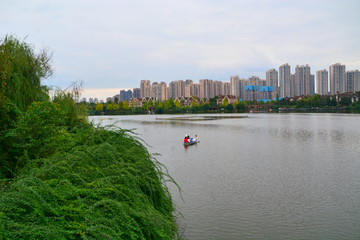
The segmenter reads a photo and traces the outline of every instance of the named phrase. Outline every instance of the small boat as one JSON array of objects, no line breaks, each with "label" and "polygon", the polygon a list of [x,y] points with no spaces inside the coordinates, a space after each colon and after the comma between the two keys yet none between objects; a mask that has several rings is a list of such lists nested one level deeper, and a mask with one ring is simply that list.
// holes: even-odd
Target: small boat
[{"label": "small boat", "polygon": [[185,145],[183,146],[186,146],[193,145],[198,143],[198,142],[196,139],[195,141],[187,142],[182,143]]}]

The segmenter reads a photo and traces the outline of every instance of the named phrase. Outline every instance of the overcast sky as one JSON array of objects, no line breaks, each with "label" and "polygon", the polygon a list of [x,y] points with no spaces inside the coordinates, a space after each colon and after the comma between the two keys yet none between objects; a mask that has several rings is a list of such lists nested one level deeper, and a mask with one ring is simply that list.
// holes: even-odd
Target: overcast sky
[{"label": "overcast sky", "polygon": [[312,74],[321,69],[329,69],[330,64],[339,63],[346,64],[346,70],[360,69],[360,0],[340,0],[263,1],[245,0],[229,1],[199,0],[159,1],[155,0],[145,1],[113,1],[25,0],[0,0],[0,37],[13,34],[29,43],[34,44],[36,51],[44,47],[49,47],[54,53],[53,64],[56,74],[44,84],[58,86],[64,89],[77,80],[84,80],[83,97],[97,97],[101,99],[117,94],[120,89],[139,87],[141,79],[147,79],[154,82],[191,79],[195,82],[205,78],[229,82],[230,76],[239,75],[240,79],[255,76],[265,79],[265,71],[274,68],[278,70],[280,65],[289,62],[293,74],[297,65],[310,64]]}]

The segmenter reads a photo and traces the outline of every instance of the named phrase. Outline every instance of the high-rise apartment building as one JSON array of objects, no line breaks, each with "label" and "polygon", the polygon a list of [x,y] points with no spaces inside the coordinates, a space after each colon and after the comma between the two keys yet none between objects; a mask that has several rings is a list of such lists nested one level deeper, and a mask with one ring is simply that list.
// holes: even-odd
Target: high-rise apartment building
[{"label": "high-rise apartment building", "polygon": [[141,92],[140,88],[133,88],[133,96],[131,97],[136,98],[141,98]]},{"label": "high-rise apartment building", "polygon": [[218,96],[222,94],[222,82],[220,81],[213,81],[214,89],[214,96]]},{"label": "high-rise apartment building", "polygon": [[287,63],[279,67],[279,78],[280,92],[279,97],[290,97],[294,94],[291,91],[291,74],[290,65]]},{"label": "high-rise apartment building", "polygon": [[122,90],[120,92],[120,97],[119,101],[130,101],[130,99],[132,98],[132,94],[133,95],[131,90],[126,90],[128,91]]},{"label": "high-rise apartment building", "polygon": [[337,92],[342,93],[346,92],[348,90],[347,87],[346,73],[345,69],[345,65],[341,65],[340,63],[335,63],[337,64],[334,64],[329,67],[330,87],[330,95],[333,95],[337,93]]},{"label": "high-rise apartment building", "polygon": [[225,95],[231,95],[231,86],[230,82],[222,82],[222,93],[220,94]]},{"label": "high-rise apartment building", "polygon": [[237,75],[235,76],[231,76],[230,79],[231,95],[235,95],[237,98],[244,99],[244,94],[245,94],[244,90],[244,86],[247,85],[249,85],[249,83],[248,79],[244,79],[244,78],[239,79],[239,76]]},{"label": "high-rise apartment building", "polygon": [[168,94],[168,99],[173,98],[171,99],[176,99],[178,96],[178,81],[172,81],[169,83]]},{"label": "high-rise apartment building", "polygon": [[348,93],[349,92],[356,92],[360,91],[360,73],[358,69],[355,69],[357,70],[347,71]]},{"label": "high-rise apartment building", "polygon": [[316,93],[320,95],[328,95],[328,72],[325,68],[324,70],[318,70],[316,73]]},{"label": "high-rise apartment building", "polygon": [[192,84],[190,87],[190,95],[193,96],[194,96],[199,98],[200,96],[200,84]]},{"label": "high-rise apartment building", "polygon": [[190,79],[186,79],[185,82],[185,95],[183,96],[187,97],[191,97],[192,96],[191,91],[191,86],[193,85],[193,81]]},{"label": "high-rise apartment building", "polygon": [[311,95],[312,90],[310,89],[313,89],[312,84],[313,84],[311,78],[310,68],[306,63],[305,67],[304,65],[299,66],[299,65],[296,66],[295,71],[295,77],[294,81],[295,85],[294,89],[295,89],[294,95],[296,96],[307,95]]},{"label": "high-rise apartment building", "polygon": [[295,82],[296,77],[295,77],[296,75],[295,74],[291,74],[291,86],[290,93],[291,91],[292,95],[296,95],[296,80]]},{"label": "high-rise apartment building", "polygon": [[165,82],[161,82],[159,85],[159,99],[157,100],[164,101],[168,99],[167,94],[167,84]]},{"label": "high-rise apartment building", "polygon": [[151,90],[150,97],[154,98],[154,100],[159,100],[160,95],[159,92],[159,88],[160,84],[157,82],[153,82],[151,86]]},{"label": "high-rise apartment building", "polygon": [[310,74],[310,95],[314,95],[315,93],[315,76],[314,74]]},{"label": "high-rise apartment building", "polygon": [[141,80],[140,85],[141,98],[142,97],[151,97],[151,89],[150,80]]},{"label": "high-rise apartment building", "polygon": [[230,77],[231,94],[231,95],[240,96],[239,78],[239,76],[237,75],[233,76]]},{"label": "high-rise apartment building", "polygon": [[211,98],[215,96],[214,93],[214,85],[212,80],[210,79],[201,79],[199,80],[200,88],[200,98]]},{"label": "high-rise apartment building", "polygon": [[273,86],[274,88],[273,94],[272,98],[275,98],[278,93],[277,88],[278,90],[278,71],[274,69],[271,69],[266,72],[266,85],[269,86]]},{"label": "high-rise apartment building", "polygon": [[178,80],[178,90],[177,97],[180,97],[185,96],[185,81],[182,80]]}]

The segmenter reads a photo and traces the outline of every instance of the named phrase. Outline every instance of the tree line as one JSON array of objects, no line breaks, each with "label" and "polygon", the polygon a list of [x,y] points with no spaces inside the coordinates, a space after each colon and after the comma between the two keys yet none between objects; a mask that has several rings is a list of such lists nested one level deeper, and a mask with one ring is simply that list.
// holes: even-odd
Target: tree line
[{"label": "tree line", "polygon": [[177,113],[196,113],[237,112],[245,112],[247,103],[243,101],[236,100],[234,104],[230,104],[226,99],[219,105],[217,103],[219,96],[214,96],[216,97],[211,98],[206,102],[202,99],[199,103],[197,98],[193,97],[187,105],[183,106],[179,99],[175,99],[171,98],[165,101],[153,101],[151,98],[139,107],[133,105],[127,101],[120,101],[120,103],[116,97],[114,102],[109,100],[107,103],[89,103],[83,102],[78,104],[88,111],[90,115],[111,114],[146,114],[152,111],[157,114],[161,114],[166,113],[166,114]]},{"label": "tree line", "polygon": [[[225,99],[218,106],[218,100],[219,96],[215,96],[207,101],[202,100],[199,102],[194,96],[188,105],[182,106],[181,102],[177,98],[175,101],[171,98],[165,101],[153,101],[151,98],[142,105],[142,107],[136,107],[127,101],[120,101],[116,97],[114,102],[109,100],[107,103],[85,103],[87,102],[78,103],[91,115],[96,115],[107,114],[111,115],[132,114],[148,114],[149,112],[153,112],[157,114],[186,113],[216,113],[220,112],[235,113],[243,113],[248,110],[247,105],[254,105],[254,100],[248,101],[244,101],[237,99],[232,105]],[[272,108],[277,109],[283,107],[303,108],[307,109],[312,108],[325,108],[342,107],[346,106],[360,111],[360,101],[352,101],[350,97],[342,97],[340,101],[336,101],[335,97],[325,96],[326,97],[316,94],[299,99],[281,98],[278,97],[274,100],[265,102],[263,101],[257,101],[260,106],[272,105],[266,108]]]}]

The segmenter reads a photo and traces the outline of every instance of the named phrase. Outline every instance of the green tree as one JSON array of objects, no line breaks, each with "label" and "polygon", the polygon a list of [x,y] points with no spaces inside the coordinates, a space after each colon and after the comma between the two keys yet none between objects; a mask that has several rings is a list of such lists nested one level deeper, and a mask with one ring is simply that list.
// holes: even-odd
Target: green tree
[{"label": "green tree", "polygon": [[39,101],[48,100],[49,98],[48,92],[49,88],[42,84],[42,80],[49,78],[53,73],[52,67],[50,64],[52,60],[52,54],[45,48],[40,50],[39,54],[35,54],[33,46],[12,36],[7,35],[2,39],[0,41],[0,54],[1,59],[0,62],[0,82],[2,91],[5,96],[17,105],[21,111],[25,110],[27,106],[31,104],[34,101]]},{"label": "green tree", "polygon": [[239,111],[240,112],[245,112],[246,106],[247,106],[245,102],[244,101],[240,101],[237,106],[237,108]]},{"label": "green tree", "polygon": [[336,100],[334,99],[336,98],[332,98],[328,96],[326,99],[325,104],[328,106],[336,106],[337,104]]},{"label": "green tree", "polygon": [[124,109],[127,110],[131,107],[130,106],[128,100],[125,100],[124,103]]},{"label": "green tree", "polygon": [[220,96],[215,95],[217,96],[213,96],[215,97],[209,99],[211,107],[212,106],[216,106],[217,105],[217,101],[219,97]]},{"label": "green tree", "polygon": [[155,106],[154,105],[152,98],[150,98],[148,103],[150,107],[151,106]]},{"label": "green tree", "polygon": [[103,111],[103,104],[99,103],[97,104],[95,109],[97,110],[95,111]]},{"label": "green tree", "polygon": [[315,94],[311,96],[310,97],[310,103],[312,107],[319,107],[321,105],[320,100],[320,95],[316,94]]},{"label": "green tree", "polygon": [[179,100],[180,99],[176,99],[175,104],[176,108],[180,109],[181,108],[181,104]]},{"label": "green tree", "polygon": [[234,108],[235,107],[231,104],[228,104],[226,107],[227,110],[232,111]]},{"label": "green tree", "polygon": [[191,99],[191,103],[190,104],[192,108],[199,106],[199,104],[195,98],[194,97]]},{"label": "green tree", "polygon": [[207,104],[204,104],[203,109],[205,111],[211,110],[209,109],[211,108],[209,104],[205,103]]},{"label": "green tree", "polygon": [[224,98],[223,103],[223,104],[225,108],[228,104],[228,102],[226,98]]},{"label": "green tree", "polygon": [[111,111],[115,111],[119,109],[119,105],[114,103],[111,103],[107,105],[107,110]]},{"label": "green tree", "polygon": [[161,101],[159,101],[157,105],[159,107],[164,107],[164,103]]},{"label": "green tree", "polygon": [[165,109],[171,109],[172,108],[174,104],[174,100],[171,98],[165,102]]},{"label": "green tree", "polygon": [[115,97],[114,101],[117,105],[119,101],[118,97]]},{"label": "green tree", "polygon": [[122,101],[120,102],[119,103],[119,107],[120,109],[124,109],[124,102]]},{"label": "green tree", "polygon": [[351,98],[349,97],[342,97],[340,101],[339,102],[340,105],[345,106],[349,106],[351,103]]}]

